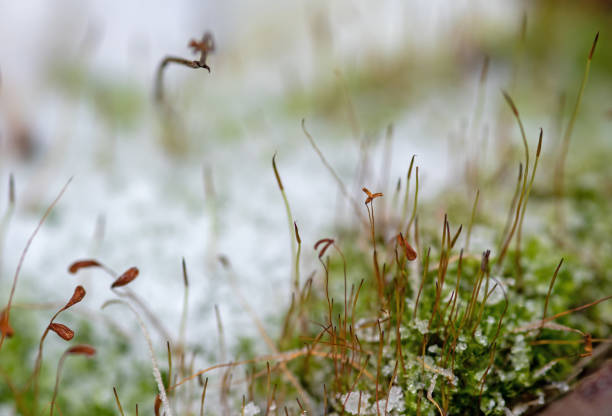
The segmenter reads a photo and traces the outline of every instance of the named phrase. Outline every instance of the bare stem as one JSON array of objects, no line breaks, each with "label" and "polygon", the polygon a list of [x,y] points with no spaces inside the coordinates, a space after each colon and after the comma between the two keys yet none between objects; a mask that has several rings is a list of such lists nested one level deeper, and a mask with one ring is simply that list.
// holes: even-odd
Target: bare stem
[{"label": "bare stem", "polygon": [[155,99],[158,103],[162,102],[164,98],[163,87],[163,76],[165,68],[171,63],[172,63],[196,69],[201,68],[206,68],[210,73],[210,69],[207,65],[199,63],[201,61],[194,60],[190,60],[178,57],[172,56],[166,56],[161,62],[158,68],[156,73],[155,92]]},{"label": "bare stem", "polygon": [[344,197],[349,201],[350,201],[357,216],[363,223],[368,224],[363,215],[361,211],[360,206],[357,202],[349,193],[346,187],[341,179],[327,160],[315,142],[313,138],[310,134],[306,129],[305,124],[305,119],[302,119],[302,129],[308,140],[311,145],[319,157],[321,161],[336,181],[339,188]]}]

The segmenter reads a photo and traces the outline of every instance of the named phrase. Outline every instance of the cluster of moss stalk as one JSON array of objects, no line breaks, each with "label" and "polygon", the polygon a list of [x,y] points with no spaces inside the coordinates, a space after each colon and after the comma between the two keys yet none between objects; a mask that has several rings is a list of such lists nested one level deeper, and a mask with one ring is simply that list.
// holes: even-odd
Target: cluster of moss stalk
[{"label": "cluster of moss stalk", "polygon": [[[302,124],[304,133],[354,210],[357,226],[339,231],[337,238],[322,238],[313,245],[321,266],[302,279],[302,241],[274,157],[273,170],[284,201],[291,237],[291,302],[282,322],[278,339],[273,340],[237,284],[227,258],[220,259],[237,296],[251,316],[271,354],[240,357],[200,370],[194,369],[195,349],[185,343],[189,287],[186,267],[183,261],[184,305],[178,339],[172,339],[142,299],[125,286],[139,274],[135,267],[119,275],[95,259],[78,260],[68,269],[72,273],[91,267],[102,269],[115,279],[111,287],[119,297],[105,305],[120,303],[134,312],[148,346],[154,377],[150,403],[156,414],[203,414],[208,411],[228,414],[238,407],[243,415],[266,414],[456,415],[471,414],[519,414],[536,409],[565,393],[599,354],[597,349],[607,345],[609,324],[597,305],[611,297],[594,298],[578,272],[565,269],[557,246],[543,243],[552,239],[524,232],[523,224],[542,152],[543,133],[540,129],[536,150],[532,153],[517,107],[508,92],[503,94],[519,128],[525,156],[518,166],[519,173],[506,227],[497,235],[498,245],[475,254],[469,245],[479,219],[479,190],[464,212],[463,225],[451,224],[450,215],[428,215],[419,204],[419,168],[412,157],[402,195],[400,181],[391,197],[364,187],[362,201],[355,200]],[[33,372],[24,389],[14,388],[9,372],[1,371],[16,407],[25,414],[35,414],[39,409],[38,384],[44,341],[50,330],[69,342],[75,334],[69,327],[53,322],[58,315],[83,299],[85,292],[79,285],[70,301],[55,314],[41,337]],[[587,60],[587,66],[556,167],[557,181],[550,197],[559,201],[564,195],[564,163],[597,40],[596,36]],[[57,199],[49,208],[30,239],[17,269],[8,303],[0,316],[0,357],[5,340],[16,332],[11,325],[13,295],[27,248]],[[86,344],[69,347],[60,360],[53,397],[47,409],[54,413],[62,363],[68,354],[95,355],[95,348]],[[145,319],[167,340],[168,365],[160,365]],[[207,377],[219,370],[220,408],[206,407]],[[199,44],[203,57],[192,66],[206,69],[205,58],[212,45],[206,37]],[[124,414],[119,392],[113,388],[117,409]],[[561,211],[559,232],[570,233]],[[218,311],[219,335],[224,335]],[[244,373],[240,384],[234,374]],[[199,379],[200,389],[192,388]]]},{"label": "cluster of moss stalk", "polygon": [[[578,278],[578,271],[563,271],[559,247],[542,244],[551,237],[528,234],[526,247],[522,246],[523,223],[542,150],[543,132],[540,128],[535,156],[530,153],[527,136],[518,109],[508,92],[502,93],[518,125],[524,148],[524,162],[519,164],[519,174],[507,224],[499,237],[499,244],[478,255],[470,251],[470,237],[478,210],[479,190],[465,220],[467,231],[460,225],[453,230],[446,213],[438,231],[418,227],[418,167],[414,168],[415,193],[409,196],[414,157],[408,170],[403,206],[400,202],[400,185],[386,204],[382,193],[363,188],[365,205],[360,206],[367,213],[367,221],[360,214],[359,204],[349,197],[342,182],[321,153],[303,124],[304,132],[345,195],[355,207],[362,227],[343,232],[339,239],[323,238],[315,244],[322,272],[312,275],[301,288],[299,278],[300,239],[274,159],[273,167],[287,211],[291,234],[297,244],[292,246],[295,281],[290,309],[286,315],[279,344],[284,350],[306,352],[301,362],[293,360],[288,367],[318,404],[314,413],[379,415],[390,414],[521,414],[535,411],[567,391],[593,359],[593,351],[607,351],[609,323],[594,306],[611,298],[579,298],[583,286],[590,284]],[[563,195],[563,167],[598,36],[596,36],[588,56],[586,70],[563,141],[563,148],[555,167],[555,191],[548,197],[555,202],[556,233],[567,232],[559,206]],[[310,397],[297,390],[286,387],[270,390],[270,379],[262,389],[275,398],[267,400],[266,415],[277,397],[298,396],[299,409],[306,409]],[[565,310],[551,310],[551,296]],[[415,202],[409,219],[407,214],[410,197]],[[563,281],[562,288],[554,286],[560,273]],[[374,211],[381,200],[382,213]],[[587,319],[576,316],[585,313],[591,314]]]}]

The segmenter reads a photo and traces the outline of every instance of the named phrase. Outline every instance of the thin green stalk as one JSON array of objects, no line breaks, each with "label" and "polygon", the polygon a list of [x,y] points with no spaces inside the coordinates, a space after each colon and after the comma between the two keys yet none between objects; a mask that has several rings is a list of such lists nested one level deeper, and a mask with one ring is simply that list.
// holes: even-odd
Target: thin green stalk
[{"label": "thin green stalk", "polygon": [[482,254],[481,266],[478,271],[475,282],[473,287],[471,296],[468,303],[466,311],[463,318],[462,323],[469,323],[471,319],[479,294],[482,283],[482,279],[484,278],[488,263],[488,260],[490,253],[489,249]]},{"label": "thin green stalk", "polygon": [[517,286],[520,290],[523,286],[523,281],[522,270],[520,266],[521,243],[522,233],[522,227],[527,204],[534,181],[535,176],[541,152],[543,131],[541,128],[540,132],[534,165],[528,187],[527,188],[524,202],[521,210],[520,217],[517,234],[516,243],[516,251],[517,273]]},{"label": "thin green stalk", "polygon": [[182,268],[184,288],[184,294],[180,325],[179,330],[179,348],[183,352],[186,344],[186,331],[188,311],[189,295],[189,284],[187,270],[185,260],[183,257],[182,262]]},{"label": "thin green stalk", "polygon": [[406,228],[406,233],[407,237],[410,233],[409,232],[416,215],[417,209],[418,200],[419,184],[419,168],[417,165],[415,174],[416,184],[414,201],[412,214],[408,224]]},{"label": "thin green stalk", "polygon": [[294,226],[295,236],[297,243],[297,250],[295,262],[295,271],[294,290],[296,294],[299,294],[300,282],[300,269],[299,269],[301,249],[301,240],[298,228],[296,223],[294,221]]},{"label": "thin green stalk", "polygon": [[546,296],[544,308],[543,313],[542,321],[544,321],[546,318],[549,301],[550,296],[555,282],[559,271],[563,263],[564,259],[562,258],[556,268],[550,283],[548,291]]},{"label": "thin green stalk", "polygon": [[208,377],[207,377],[204,384],[200,402],[200,416],[204,416],[204,407],[206,395],[207,388],[208,382]]},{"label": "thin green stalk", "polygon": [[360,219],[363,224],[367,225],[367,221],[364,217],[361,211],[361,207],[359,203],[350,195],[344,183],[336,172],[324,156],[322,152],[319,148],[311,135],[308,131],[305,126],[305,119],[302,119],[301,125],[302,129],[310,144],[317,154],[323,164],[332,176],[336,182],[342,194],[351,204],[357,217]]},{"label": "thin green stalk", "polygon": [[406,223],[407,216],[408,212],[408,206],[410,187],[410,181],[414,162],[416,155],[413,155],[411,159],[408,171],[406,177],[406,187],[403,201],[402,210],[401,223],[402,225]]},{"label": "thin green stalk", "polygon": [[118,394],[115,387],[113,387],[113,391],[117,406],[121,416],[125,416],[123,411],[122,406],[119,399]]},{"label": "thin green stalk", "polygon": [[516,185],[515,190],[512,197],[504,228],[501,234],[501,239],[499,243],[498,252],[502,249],[505,238],[509,231],[512,223],[513,214],[514,214],[521,187],[523,171],[523,167],[522,163],[519,163],[519,168],[518,177]]},{"label": "thin green stalk", "polygon": [[464,249],[466,253],[469,252],[469,248],[471,235],[472,227],[475,219],[477,207],[479,199],[480,190],[478,188],[476,195],[472,209],[470,221],[467,232],[466,240],[465,249]]},{"label": "thin green stalk", "polygon": [[168,365],[168,379],[167,388],[169,388],[172,384],[172,355],[171,350],[170,343],[171,342],[167,341],[167,345]]},{"label": "thin green stalk", "polygon": [[474,335],[482,319],[483,314],[489,295],[490,295],[489,290],[489,282],[490,274],[488,270],[487,269],[486,275],[485,290],[484,288],[483,300],[481,303],[476,321],[474,326],[472,330],[472,336]]},{"label": "thin green stalk", "polygon": [[[564,192],[564,184],[565,164],[569,148],[570,140],[578,113],[585,87],[588,80],[592,58],[594,54],[599,35],[598,31],[593,42],[588,56],[584,73],[581,84],[579,89],[574,108],[563,138],[561,150],[556,166],[555,173],[555,189],[557,197],[561,202]],[[562,215],[559,215],[562,225],[564,219]]]},{"label": "thin green stalk", "polygon": [[504,244],[498,256],[497,263],[497,269],[501,268],[506,254],[517,227],[521,210],[526,193],[528,170],[529,172],[529,151],[525,131],[518,111],[511,97],[504,91],[502,91],[505,98],[508,104],[511,108],[519,126],[524,147],[525,153],[525,170],[524,170],[522,186],[518,204],[516,210],[515,220]]},{"label": "thin green stalk", "polygon": [[[283,199],[285,207],[288,223],[290,238],[291,262],[294,266],[297,262],[296,261],[297,254],[296,241],[297,241],[294,229],[294,222],[291,211],[288,199],[285,192],[284,187],[277,168],[275,160],[276,156],[275,153],[272,159],[272,164],[277,183]],[[299,289],[299,276],[297,273],[297,266],[293,273],[294,288]]]},{"label": "thin green stalk", "polygon": [[415,302],[415,305],[413,315],[413,319],[416,319],[417,314],[417,310],[420,296],[423,289],[426,277],[428,273],[430,253],[431,247],[429,247],[426,253],[424,261],[423,275],[419,288]]},{"label": "thin green stalk", "polygon": [[[529,149],[524,128],[523,124],[516,106],[509,94],[505,91],[502,90],[502,93],[506,101],[510,107],[518,123],[524,148],[525,152],[525,180],[526,178],[529,166]],[[526,181],[525,181],[523,187],[525,187]]]},{"label": "thin green stalk", "polygon": [[480,386],[479,391],[479,401],[478,399],[479,407],[481,401],[484,388],[484,383],[485,385],[486,378],[493,364],[496,348],[496,343],[493,343],[491,350],[490,357],[488,365],[479,382]]}]

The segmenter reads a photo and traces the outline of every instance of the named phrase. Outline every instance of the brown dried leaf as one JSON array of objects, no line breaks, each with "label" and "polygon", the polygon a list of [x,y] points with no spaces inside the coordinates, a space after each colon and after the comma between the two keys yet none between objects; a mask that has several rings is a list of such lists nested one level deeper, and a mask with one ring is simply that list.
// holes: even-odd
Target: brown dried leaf
[{"label": "brown dried leaf", "polygon": [[9,322],[8,315],[5,308],[0,314],[0,333],[7,337],[12,337],[14,333],[14,331]]},{"label": "brown dried leaf", "polygon": [[73,274],[77,273],[80,269],[84,268],[95,267],[102,267],[102,266],[98,261],[91,259],[87,259],[85,260],[80,260],[75,262],[70,265],[68,269],[69,273]]},{"label": "brown dried leaf", "polygon": [[74,337],[74,331],[73,331],[65,325],[57,323],[52,323],[49,325],[49,329],[53,331],[64,340],[69,341]]},{"label": "brown dried leaf", "polygon": [[96,354],[96,349],[89,345],[83,344],[81,345],[77,345],[70,348],[66,351],[66,353],[71,354],[79,354],[88,356],[92,356]]},{"label": "brown dried leaf", "polygon": [[80,302],[84,297],[86,293],[85,289],[80,285],[76,287],[72,296],[68,303],[61,310],[65,310],[69,308],[75,304]]},{"label": "brown dried leaf", "polygon": [[131,282],[132,281],[138,276],[139,272],[138,268],[134,267],[131,267],[115,280],[111,286],[111,288],[119,287],[124,286]]}]

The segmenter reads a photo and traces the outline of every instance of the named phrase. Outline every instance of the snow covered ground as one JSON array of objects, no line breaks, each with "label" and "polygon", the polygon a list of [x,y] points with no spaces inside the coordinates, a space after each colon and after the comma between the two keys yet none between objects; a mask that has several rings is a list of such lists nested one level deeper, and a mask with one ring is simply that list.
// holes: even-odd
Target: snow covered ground
[{"label": "snow covered ground", "polygon": [[[0,69],[2,76],[0,95],[0,210],[5,210],[9,171],[14,174],[17,193],[16,211],[6,234],[0,274],[0,302],[5,302],[20,252],[45,208],[69,177],[75,177],[28,252],[17,291],[17,301],[63,301],[78,282],[88,289],[87,305],[94,310],[110,297],[109,280],[99,272],[80,273],[77,277],[67,274],[67,266],[77,258],[96,257],[119,272],[136,265],[142,273],[131,287],[148,301],[174,334],[178,330],[183,292],[180,258],[185,257],[191,280],[188,342],[214,346],[216,333],[213,304],[219,305],[230,344],[237,334],[255,334],[249,317],[243,312],[223,274],[210,265],[217,252],[230,258],[244,293],[261,316],[271,316],[287,304],[290,287],[289,233],[283,205],[270,164],[274,152],[304,244],[304,262],[313,261],[312,244],[332,229],[338,198],[336,185],[306,141],[300,129],[300,117],[307,117],[307,126],[334,167],[352,185],[360,148],[353,138],[306,114],[295,118],[266,106],[279,101],[286,89],[287,71],[309,89],[319,70],[333,73],[333,65],[321,69],[313,63],[312,20],[323,14],[333,31],[333,59],[344,64],[364,58],[361,53],[374,45],[390,52],[405,42],[433,48],[443,43],[456,23],[485,18],[507,26],[519,12],[504,2],[462,2],[419,1],[410,7],[397,0],[374,6],[368,2],[284,2],[274,5],[236,0],[207,5],[196,1],[131,3],[121,2],[0,2]],[[390,178],[404,176],[411,156],[417,153],[426,196],[457,174],[448,163],[446,135],[460,123],[449,126],[438,123],[441,103],[462,94],[469,104],[460,116],[470,117],[477,71],[463,92],[440,92],[395,122]],[[151,93],[156,65],[165,54],[188,56],[187,41],[203,32],[209,28],[216,36],[217,54],[211,57],[212,74],[170,67],[165,80],[169,97],[182,112],[195,150],[183,156],[170,155],[159,142],[159,130]],[[52,65],[73,63],[105,86],[116,82],[133,88],[142,101],[136,125],[126,129],[115,125],[97,111],[96,95],[69,96],[53,82]],[[234,121],[232,138],[211,136],[209,126],[221,112]],[[22,129],[30,134],[36,145],[30,157],[19,157],[11,140]],[[215,210],[205,196],[204,170],[211,171],[216,197]],[[380,139],[372,152],[373,170],[380,171],[384,142]]]}]

